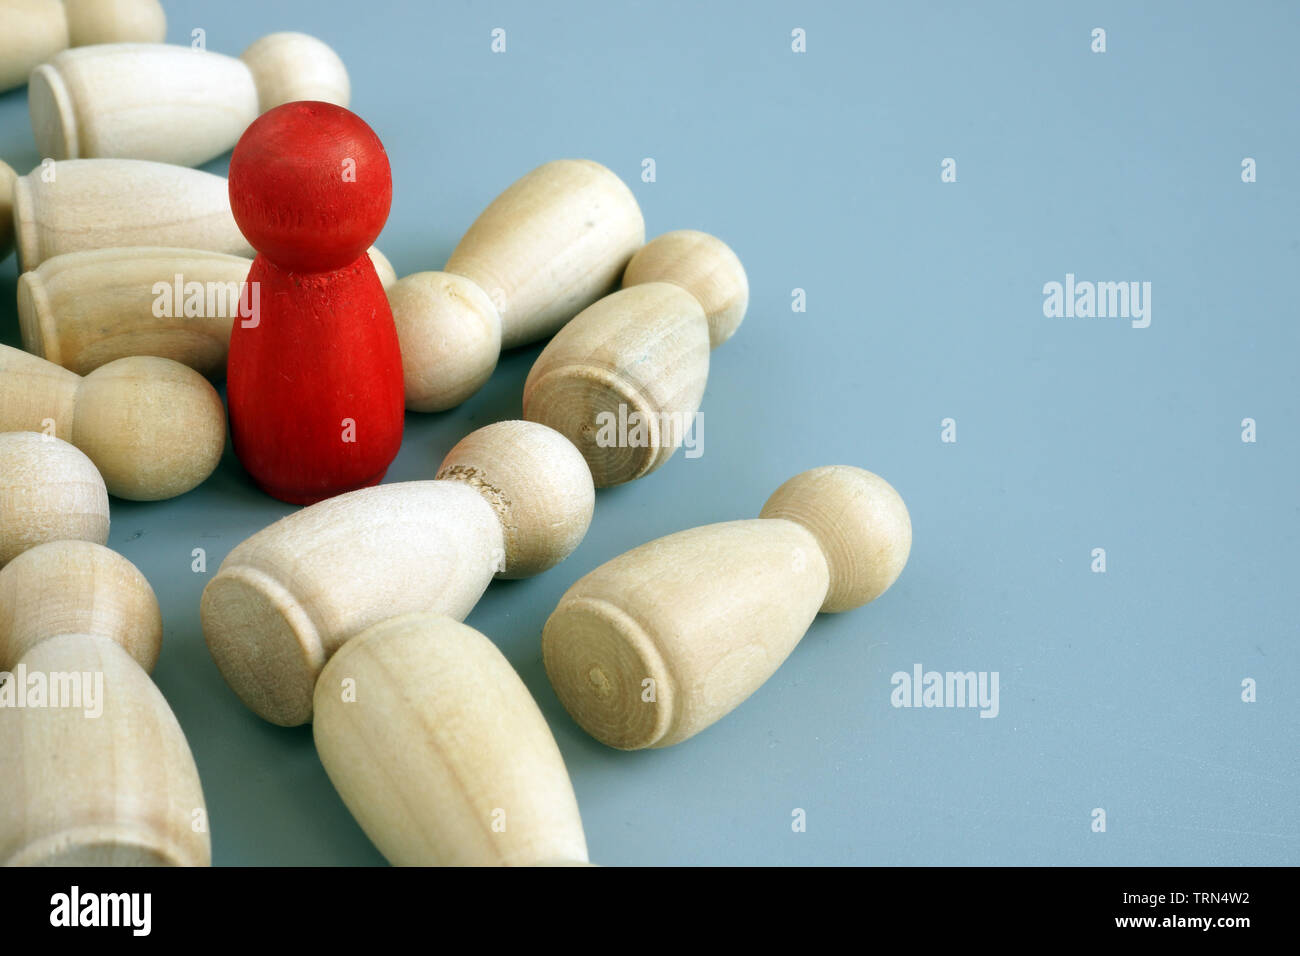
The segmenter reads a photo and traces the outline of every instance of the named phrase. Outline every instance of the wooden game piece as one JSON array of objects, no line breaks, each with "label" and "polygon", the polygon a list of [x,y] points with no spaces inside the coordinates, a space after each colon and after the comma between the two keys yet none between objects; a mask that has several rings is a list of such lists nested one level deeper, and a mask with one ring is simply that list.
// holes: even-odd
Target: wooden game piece
[{"label": "wooden game piece", "polygon": [[76,539],[105,544],[109,531],[109,502],[103,479],[87,456],[70,444],[52,436],[28,432],[0,433],[0,569],[24,550],[50,541]]},{"label": "wooden game piece", "polygon": [[50,257],[75,251],[126,246],[146,246],[199,249],[249,256],[253,251],[240,232],[231,211],[226,179],[209,173],[161,163],[120,159],[92,159],[45,163],[14,183],[14,220],[20,272],[33,270]]},{"label": "wooden game piece", "polygon": [[0,670],[11,673],[0,692],[0,753],[5,754],[5,772],[0,775],[0,864],[82,866],[129,865],[209,865],[210,845],[205,804],[197,769],[183,733],[167,702],[148,676],[157,658],[163,629],[155,595],[143,576],[128,560],[94,542],[58,541],[31,548],[0,570]]},{"label": "wooden game piece", "polygon": [[0,344],[0,432],[39,431],[72,443],[89,457],[102,476],[109,493],[132,500],[158,500],[182,494],[199,484],[216,468],[225,443],[225,421],[221,401],[211,384],[195,371],[170,360],[151,357],[123,358],[105,365],[84,377],[20,350]]},{"label": "wooden game piece", "polygon": [[502,348],[512,348],[546,337],[615,285],[630,256],[644,241],[644,221],[634,196],[621,179],[601,164],[588,160],[558,160],[544,164],[511,185],[480,214],[453,251],[444,270],[471,279],[495,302],[502,319]]},{"label": "wooden game piece", "polygon": [[610,746],[628,750],[677,744],[714,723],[744,701],[775,672],[804,634],[818,612],[840,612],[874,600],[899,577],[911,549],[911,527],[907,509],[896,491],[878,475],[846,465],[807,470],[784,484],[767,501],[759,519],[725,522],[679,532],[635,548],[592,571],[567,590],[543,629],[543,658],[548,675],[564,707],[588,733]]},{"label": "wooden game piece", "polygon": [[523,398],[524,417],[559,430],[583,452],[598,488],[638,479],[660,467],[673,455],[692,426],[707,382],[710,347],[728,339],[742,320],[749,296],[745,272],[736,255],[720,240],[699,232],[677,232],[661,235],[638,252],[629,265],[623,288],[590,306],[561,329],[541,353],[526,379]]},{"label": "wooden game piece", "polygon": [[436,473],[435,480],[465,482],[481,494],[495,510],[504,534],[504,549],[496,575],[506,579],[529,578],[556,565],[576,549],[587,532],[594,509],[594,491],[589,472],[571,444],[549,428],[522,421],[504,421],[479,428],[462,438],[447,454]]},{"label": "wooden game piece", "polygon": [[628,187],[609,169],[590,160],[558,160],[541,165],[514,183],[491,203],[465,233],[442,272],[419,273],[401,280],[392,294],[406,374],[406,408],[415,411],[436,411],[454,407],[479,388],[490,376],[501,350],[543,339],[614,286],[633,252],[644,242],[644,223],[638,204]]},{"label": "wooden game piece", "polygon": [[628,263],[622,282],[624,288],[654,282],[667,282],[685,289],[699,302],[708,320],[711,348],[715,348],[730,338],[742,322],[748,307],[749,291],[746,273],[738,257],[724,242],[709,234],[694,230],[679,230],[663,234],[641,248]]},{"label": "wooden game piece", "polygon": [[313,732],[322,764],[348,808],[376,847],[395,865],[446,866],[586,864],[587,848],[575,795],[561,755],[542,713],[518,675],[494,644],[481,633],[450,618],[434,614],[408,614],[377,623],[349,641],[328,661],[315,688]]},{"label": "wooden game piece", "polygon": [[63,540],[35,546],[10,562],[7,571],[0,572],[0,669],[5,669],[50,636],[75,633],[110,640],[120,645],[145,673],[152,673],[162,645],[162,619],[154,592],[141,572],[125,557],[93,541]]},{"label": "wooden game piece", "polygon": [[29,110],[36,143],[42,155],[59,160],[100,157],[140,159],[194,166],[227,152],[260,113],[290,101],[315,100],[346,106],[351,92],[346,71],[337,54],[321,41],[304,34],[280,33],[261,38],[239,59],[202,49],[158,43],[115,43],[65,50],[32,71],[29,86]]},{"label": "wooden game piece", "polygon": [[229,553],[202,595],[201,614],[206,642],[226,681],[252,710],[273,723],[295,726],[311,719],[313,690],[322,666],[346,641],[372,625],[399,614],[428,610],[463,620],[494,576],[515,577],[536,573],[563,559],[585,534],[595,504],[590,475],[576,449],[556,432],[528,422],[500,422],[471,433],[448,454],[434,480],[388,484],[335,497],[287,516],[245,540]]},{"label": "wooden game piece", "polygon": [[242,290],[252,262],[248,258],[204,250],[139,247],[120,247],[69,253],[45,260],[34,270],[19,276],[17,292],[19,320],[24,349],[83,376],[111,361],[130,356],[151,355],[178,361],[214,380],[223,379],[232,325],[236,319],[253,322],[260,296],[243,299],[244,313],[240,312]]},{"label": "wooden game piece", "polygon": [[13,246],[13,198],[14,186],[17,176],[14,170],[6,163],[0,160],[0,260],[7,257]]},{"label": "wooden game piece", "polygon": [[306,34],[295,32],[279,32],[262,37],[241,53],[240,60],[250,68],[258,95],[259,110],[263,113],[289,102],[306,100],[330,103],[345,107],[349,105],[351,93],[349,78],[344,64],[334,51],[321,40]]},{"label": "wooden game piece", "polygon": [[26,84],[33,68],[68,47],[125,42],[161,43],[166,33],[166,14],[157,0],[13,0],[0,0],[0,17],[5,28],[0,34],[0,92]]},{"label": "wooden game piece", "polygon": [[410,411],[429,412],[445,410],[459,405],[482,387],[495,369],[501,350],[502,321],[490,298],[471,280],[448,272],[419,272],[399,279],[389,290],[389,297],[402,354],[405,406]]},{"label": "wooden game piece", "polygon": [[[240,300],[252,259],[203,250],[142,247],[122,247],[68,253],[51,258],[19,277],[17,292],[20,329],[25,350],[83,375],[113,360],[142,354],[168,358],[188,366],[215,381],[224,379],[232,323],[260,321],[260,289]],[[396,282],[391,265],[378,249],[368,251],[382,282]]]},{"label": "wooden game piece", "polygon": [[232,326],[227,373],[227,396],[234,451],[259,487],[278,499],[304,505],[379,482],[400,448],[404,417],[404,396],[400,348],[388,300],[367,250],[385,223],[391,202],[391,178],[387,157],[377,136],[359,117],[340,107],[317,101],[279,105],[255,121],[236,144],[230,167],[230,205],[245,236],[258,251],[247,280],[261,289],[261,321],[252,328],[241,322]]}]

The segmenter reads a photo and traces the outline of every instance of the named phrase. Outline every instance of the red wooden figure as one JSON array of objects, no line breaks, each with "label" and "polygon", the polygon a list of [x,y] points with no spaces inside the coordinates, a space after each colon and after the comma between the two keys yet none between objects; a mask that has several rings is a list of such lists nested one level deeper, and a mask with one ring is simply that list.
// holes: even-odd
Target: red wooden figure
[{"label": "red wooden figure", "polygon": [[403,428],[404,392],[399,344],[389,303],[367,252],[387,220],[391,202],[391,172],[383,145],[366,123],[346,109],[322,102],[291,102],[268,111],[249,126],[234,148],[229,171],[229,199],[240,230],[258,252],[247,279],[257,298],[246,293],[245,305],[256,302],[252,317],[236,319],[229,344],[227,395],[234,450],[256,483],[270,495],[291,503],[306,504],[379,482],[399,450]]}]

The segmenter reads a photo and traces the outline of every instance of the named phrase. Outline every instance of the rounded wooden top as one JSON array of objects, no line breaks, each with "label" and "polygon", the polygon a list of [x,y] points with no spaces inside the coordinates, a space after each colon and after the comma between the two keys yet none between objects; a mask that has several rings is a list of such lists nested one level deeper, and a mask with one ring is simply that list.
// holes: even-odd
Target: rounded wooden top
[{"label": "rounded wooden top", "polygon": [[401,348],[406,409],[421,412],[443,411],[459,405],[484,385],[497,365],[501,350],[503,322],[488,295],[468,278],[445,272],[426,271],[409,275],[393,283],[388,295]]},{"label": "rounded wooden top", "polygon": [[749,288],[744,268],[734,251],[717,237],[695,230],[678,230],[658,236],[639,250],[628,263],[623,279],[624,288],[650,282],[667,282],[679,286],[692,294],[703,308],[709,323],[710,345],[715,348],[731,337],[743,320],[748,306]]},{"label": "rounded wooden top", "polygon": [[499,577],[518,578],[530,576],[552,567],[570,554],[584,538],[594,512],[594,484],[583,456],[563,435],[541,424],[527,421],[503,421],[478,429],[464,438],[449,452],[437,472],[436,479],[463,482],[476,490],[495,511],[503,527],[505,547]]},{"label": "rounded wooden top", "polygon": [[162,640],[162,619],[154,591],[141,572],[126,558],[95,542],[70,540],[45,543],[22,553],[0,571],[0,670],[10,670],[29,650],[47,640],[64,635],[86,635],[105,638],[121,646],[148,674],[156,663]]},{"label": "rounded wooden top", "polygon": [[295,32],[278,32],[262,37],[247,48],[239,58],[250,68],[258,94],[259,112],[264,112],[287,103],[297,101],[317,101],[347,107],[350,100],[350,81],[344,64],[335,51],[322,41],[307,34]]},{"label": "rounded wooden top", "polygon": [[235,219],[248,242],[271,262],[293,272],[322,272],[340,269],[357,259],[375,240],[388,217],[392,194],[391,170],[384,147],[372,129],[359,116],[329,102],[289,102],[268,111],[250,125],[234,148],[229,169],[229,198]]},{"label": "rounded wooden top", "polygon": [[912,535],[909,513],[900,495],[886,480],[864,469],[840,465],[812,469],[787,480],[766,502],[759,517],[788,519],[807,527],[819,542],[830,572],[830,586],[821,611],[838,612],[866,604],[885,592],[901,574],[910,553]]},{"label": "rounded wooden top", "polygon": [[0,433],[0,529],[0,568],[30,548],[50,541],[74,539],[105,544],[109,531],[109,501],[103,479],[89,458],[74,446],[51,435],[31,432]]},{"label": "rounded wooden top", "polygon": [[224,408],[214,387],[199,373],[170,359],[139,356],[119,359],[101,366],[79,382],[71,439],[97,466],[111,495],[134,500],[160,500],[183,494],[205,480],[217,466],[225,445],[226,423]]}]

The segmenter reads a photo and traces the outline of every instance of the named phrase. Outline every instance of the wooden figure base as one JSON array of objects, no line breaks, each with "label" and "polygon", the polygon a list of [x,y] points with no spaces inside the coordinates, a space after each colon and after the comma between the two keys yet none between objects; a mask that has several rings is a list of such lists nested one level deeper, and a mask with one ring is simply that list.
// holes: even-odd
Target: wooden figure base
[{"label": "wooden figure base", "polygon": [[249,273],[249,283],[259,283],[262,315],[233,326],[228,366],[228,399],[232,438],[237,455],[258,486],[273,497],[294,504],[308,504],[379,483],[400,447],[404,418],[404,392],[399,345],[382,286],[365,254],[344,269],[321,273],[288,273],[259,255]]}]

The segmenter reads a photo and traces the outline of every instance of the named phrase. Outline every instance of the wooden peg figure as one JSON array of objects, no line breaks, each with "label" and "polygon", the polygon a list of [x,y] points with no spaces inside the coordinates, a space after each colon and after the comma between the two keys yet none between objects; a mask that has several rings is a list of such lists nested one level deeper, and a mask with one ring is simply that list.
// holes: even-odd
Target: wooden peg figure
[{"label": "wooden peg figure", "polygon": [[258,252],[247,279],[259,289],[259,313],[233,324],[228,361],[228,402],[234,450],[257,484],[273,497],[304,505],[380,482],[400,447],[403,425],[404,389],[398,338],[385,291],[366,251],[386,222],[391,202],[391,173],[382,142],[361,119],[344,108],[321,102],[291,102],[266,112],[249,127],[233,150],[229,181],[231,208],[242,233]]}]

